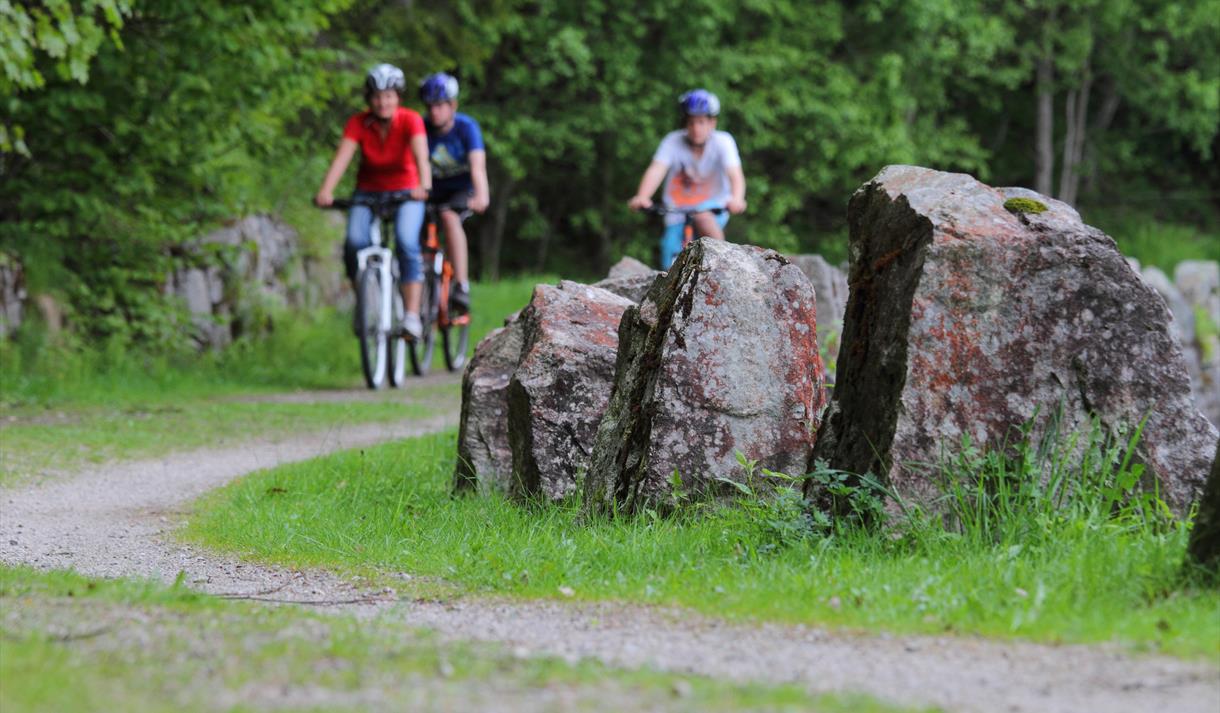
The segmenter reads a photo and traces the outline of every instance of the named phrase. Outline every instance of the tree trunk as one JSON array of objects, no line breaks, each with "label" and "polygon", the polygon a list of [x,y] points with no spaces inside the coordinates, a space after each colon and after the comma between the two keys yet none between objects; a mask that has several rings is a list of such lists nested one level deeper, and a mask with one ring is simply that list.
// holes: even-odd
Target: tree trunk
[{"label": "tree trunk", "polygon": [[1098,189],[1099,164],[1098,157],[1097,141],[1103,139],[1120,105],[1120,97],[1117,90],[1116,82],[1111,78],[1102,82],[1101,107],[1095,116],[1093,125],[1090,130],[1091,140],[1085,143],[1084,177],[1087,182],[1087,190],[1092,193],[1096,193]]},{"label": "tree trunk", "polygon": [[1054,162],[1053,144],[1054,130],[1053,100],[1054,96],[1053,52],[1048,44],[1037,61],[1036,78],[1036,145],[1035,190],[1044,195],[1052,195]]},{"label": "tree trunk", "polygon": [[1201,567],[1212,581],[1220,583],[1220,442],[1218,442],[1216,456],[1199,505],[1198,513],[1190,535],[1187,556],[1188,563]]},{"label": "tree trunk", "polygon": [[517,181],[507,178],[499,182],[493,195],[491,221],[485,221],[480,233],[480,243],[483,262],[480,273],[482,281],[498,281],[500,274],[501,253],[508,209]]},{"label": "tree trunk", "polygon": [[1058,198],[1069,205],[1074,205],[1077,197],[1080,177],[1080,165],[1083,159],[1084,145],[1087,133],[1087,118],[1092,79],[1089,66],[1086,62],[1082,74],[1081,85],[1069,91],[1065,104],[1065,130]]}]

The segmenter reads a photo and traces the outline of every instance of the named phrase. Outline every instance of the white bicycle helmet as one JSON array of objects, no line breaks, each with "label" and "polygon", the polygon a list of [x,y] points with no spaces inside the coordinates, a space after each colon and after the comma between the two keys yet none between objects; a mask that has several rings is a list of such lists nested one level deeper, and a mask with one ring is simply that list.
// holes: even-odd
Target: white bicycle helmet
[{"label": "white bicycle helmet", "polygon": [[365,80],[365,95],[369,96],[376,92],[392,89],[401,92],[405,87],[405,80],[403,72],[398,68],[385,62],[375,66],[369,70]]}]

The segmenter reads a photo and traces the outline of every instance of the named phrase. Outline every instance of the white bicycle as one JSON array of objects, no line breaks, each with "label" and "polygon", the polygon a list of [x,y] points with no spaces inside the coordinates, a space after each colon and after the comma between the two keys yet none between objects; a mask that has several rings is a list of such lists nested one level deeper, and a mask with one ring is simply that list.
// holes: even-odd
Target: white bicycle
[{"label": "white bicycle", "polygon": [[390,386],[400,387],[405,381],[408,364],[408,340],[401,326],[405,310],[402,295],[398,286],[399,272],[391,250],[383,245],[381,225],[392,226],[399,207],[404,201],[413,200],[409,191],[397,191],[364,198],[335,199],[329,208],[347,210],[356,205],[369,206],[374,217],[370,230],[371,244],[357,253],[355,329],[359,344],[362,368],[366,383],[370,389],[380,389],[388,379]]}]

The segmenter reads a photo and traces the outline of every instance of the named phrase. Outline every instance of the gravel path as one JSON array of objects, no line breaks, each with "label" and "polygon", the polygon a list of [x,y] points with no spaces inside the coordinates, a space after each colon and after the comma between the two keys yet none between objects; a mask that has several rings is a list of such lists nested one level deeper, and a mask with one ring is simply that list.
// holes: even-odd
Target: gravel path
[{"label": "gravel path", "polygon": [[816,692],[862,692],[903,705],[936,705],[952,711],[1161,711],[1213,713],[1220,710],[1220,668],[1153,656],[1136,657],[1108,647],[1053,646],[944,637],[903,637],[841,633],[800,626],[730,624],[680,611],[612,603],[590,604],[464,599],[448,602],[398,600],[391,590],[365,591],[324,571],[299,572],[244,563],[182,546],[169,536],[190,500],[250,471],[332,452],[456,426],[455,414],[411,422],[338,427],[326,432],[251,443],[238,449],[205,450],[107,466],[59,480],[0,491],[0,562],[50,569],[72,567],[85,574],[104,577],[145,576],[171,582],[181,570],[192,585],[211,593],[314,603],[318,608],[376,618],[379,625],[428,626],[449,639],[500,642],[522,655],[553,655],[572,660],[589,657],[619,666],[641,666],[746,681],[799,683]]}]

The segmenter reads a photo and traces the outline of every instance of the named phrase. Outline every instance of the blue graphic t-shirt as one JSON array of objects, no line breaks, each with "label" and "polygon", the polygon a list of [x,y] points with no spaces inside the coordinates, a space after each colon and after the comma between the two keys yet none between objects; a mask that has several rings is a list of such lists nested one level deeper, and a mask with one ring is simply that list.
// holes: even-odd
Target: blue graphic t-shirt
[{"label": "blue graphic t-shirt", "polygon": [[484,150],[483,141],[478,123],[470,117],[458,111],[455,115],[453,128],[445,135],[438,135],[436,130],[426,118],[425,122],[430,152],[434,192],[441,193],[473,190],[473,185],[470,172],[469,153],[476,150]]}]

